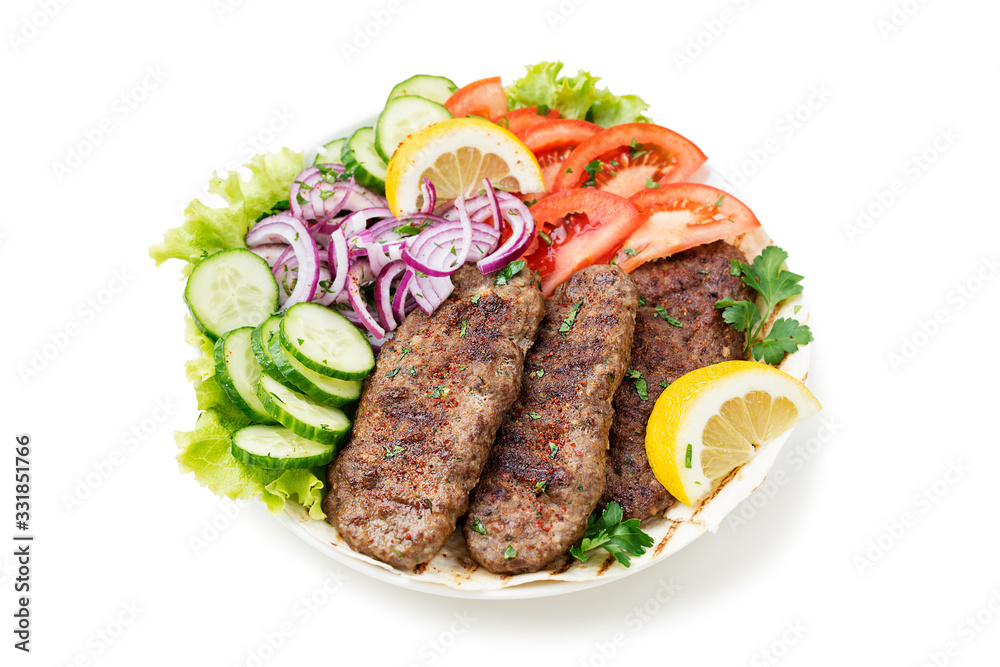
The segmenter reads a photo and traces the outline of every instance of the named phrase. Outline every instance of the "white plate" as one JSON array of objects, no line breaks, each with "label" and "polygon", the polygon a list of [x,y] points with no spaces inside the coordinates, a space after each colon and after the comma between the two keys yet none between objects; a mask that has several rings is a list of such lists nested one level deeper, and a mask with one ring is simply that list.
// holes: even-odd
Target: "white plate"
[{"label": "white plate", "polygon": [[[642,528],[654,539],[654,546],[642,556],[632,559],[632,566],[626,569],[605,552],[593,551],[586,563],[563,556],[541,572],[510,576],[495,575],[476,565],[466,551],[461,531],[455,532],[438,555],[417,572],[401,571],[349,549],[334,527],[324,521],[311,519],[301,506],[291,503],[279,520],[302,539],[341,564],[379,580],[409,589],[444,596],[487,599],[508,599],[550,596],[578,591],[615,580],[643,570],[667,558],[708,531],[715,532],[725,517],[761,484],[791,432],[758,449],[754,459],[732,473],[707,501],[694,508],[677,503],[661,515],[643,521]],[[728,240],[739,247],[750,260],[771,242],[762,227],[753,232]],[[804,382],[808,375],[810,346],[806,346],[784,360],[779,368]],[[738,196],[736,189],[716,170],[706,163],[690,180],[714,186]],[[804,324],[809,320],[808,312],[800,296],[787,300],[772,318],[793,316]],[[306,153],[308,165],[316,153],[314,149]]]}]

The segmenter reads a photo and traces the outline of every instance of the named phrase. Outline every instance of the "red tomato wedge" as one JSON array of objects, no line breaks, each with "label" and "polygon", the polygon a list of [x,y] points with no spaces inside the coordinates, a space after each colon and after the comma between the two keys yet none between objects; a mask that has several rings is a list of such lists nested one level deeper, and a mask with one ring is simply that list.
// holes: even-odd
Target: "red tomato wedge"
[{"label": "red tomato wedge", "polygon": [[646,262],[668,256],[690,248],[748,232],[760,226],[758,219],[748,207],[734,196],[711,186],[692,183],[667,184],[658,189],[647,189],[631,197],[630,201],[640,210],[639,225],[624,242],[617,245],[615,254],[616,262],[629,272]]},{"label": "red tomato wedge", "polygon": [[706,156],[696,145],[681,135],[666,128],[648,123],[628,123],[605,129],[579,145],[566,159],[553,184],[553,192],[578,187],[592,187],[628,198],[646,188],[650,182],[662,185],[684,181],[706,161]]},{"label": "red tomato wedge", "polygon": [[471,115],[492,119],[500,116],[507,111],[506,96],[502,86],[500,76],[473,82],[459,89],[446,101],[445,105],[455,118]]},{"label": "red tomato wedge", "polygon": [[560,116],[558,110],[550,110],[545,114],[539,115],[537,107],[526,107],[507,112],[493,119],[493,122],[507,129],[513,134],[518,135],[525,130],[544,123],[551,119],[559,119]]},{"label": "red tomato wedge", "polygon": [[529,267],[542,273],[542,293],[548,298],[558,285],[565,281],[576,271],[610,257],[622,240],[634,232],[643,219],[635,205],[627,199],[599,190],[581,188],[554,193],[538,201],[530,207],[537,228],[547,234],[551,243],[542,239],[533,253],[524,257]]},{"label": "red tomato wedge", "polygon": [[528,149],[533,152],[541,167],[547,191],[551,191],[553,183],[565,159],[582,143],[602,131],[600,126],[583,120],[565,119],[547,121],[524,130],[518,136]]}]

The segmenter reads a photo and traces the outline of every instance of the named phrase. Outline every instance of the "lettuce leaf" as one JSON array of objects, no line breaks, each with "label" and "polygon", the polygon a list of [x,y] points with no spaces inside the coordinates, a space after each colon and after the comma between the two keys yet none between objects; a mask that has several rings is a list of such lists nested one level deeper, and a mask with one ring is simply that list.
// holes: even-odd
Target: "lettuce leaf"
[{"label": "lettuce leaf", "polygon": [[[192,319],[187,317],[184,340],[199,351],[199,356],[186,362],[186,377],[193,383],[200,415],[193,431],[174,433],[180,451],[177,458],[182,473],[193,473],[197,482],[220,496],[244,500],[261,499],[272,513],[282,512],[288,500],[302,504],[314,519],[322,519],[323,469],[269,470],[243,464],[231,455],[231,436],[237,430],[251,423],[249,419],[234,405],[215,377],[214,342],[197,329]],[[166,232],[163,242],[150,249],[150,256],[159,264],[170,258],[186,260],[185,274],[201,258],[222,249],[245,247],[244,236],[260,215],[270,210],[276,202],[286,199],[293,179],[302,169],[303,154],[285,148],[277,153],[256,156],[245,166],[250,172],[250,180],[242,180],[235,171],[222,178],[214,174],[208,192],[221,196],[227,203],[226,208],[212,208],[195,199],[186,209],[184,224]]]},{"label": "lettuce leaf", "polygon": [[223,178],[215,173],[208,186],[209,193],[221,196],[228,205],[222,208],[210,207],[195,198],[184,210],[185,220],[183,224],[166,232],[163,241],[149,250],[150,257],[159,265],[167,259],[176,258],[192,263],[219,250],[245,247],[244,236],[260,215],[270,210],[275,203],[288,198],[288,191],[294,177],[302,170],[303,154],[284,147],[280,152],[254,156],[244,167],[250,171],[250,180],[243,180],[237,171],[230,172]]},{"label": "lettuce leaf", "polygon": [[307,508],[312,518],[322,519],[324,515],[321,506],[323,494],[323,483],[317,473],[322,474],[321,469],[271,470],[245,465],[231,456],[231,435],[234,427],[217,410],[211,409],[201,413],[193,432],[176,432],[175,437],[182,450],[178,460],[182,473],[192,472],[198,482],[218,495],[235,500],[249,500],[260,498],[271,513],[280,513],[284,508],[287,500],[293,500]]},{"label": "lettuce leaf", "polygon": [[616,96],[606,89],[596,87],[600,79],[580,69],[575,77],[558,76],[564,65],[557,61],[540,63],[526,67],[527,72],[525,76],[505,88],[509,109],[544,105],[558,110],[563,118],[588,120],[604,127],[631,122],[650,122],[643,113],[649,105],[636,95]]}]

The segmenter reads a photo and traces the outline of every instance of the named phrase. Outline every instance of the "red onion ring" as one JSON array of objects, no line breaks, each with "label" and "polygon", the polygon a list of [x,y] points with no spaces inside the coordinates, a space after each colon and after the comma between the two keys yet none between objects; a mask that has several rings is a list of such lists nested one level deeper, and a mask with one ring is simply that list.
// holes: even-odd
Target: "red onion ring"
[{"label": "red onion ring", "polygon": [[246,235],[245,240],[248,246],[255,246],[280,240],[289,244],[299,262],[298,273],[295,288],[281,306],[282,310],[297,303],[311,300],[315,294],[318,281],[320,261],[316,244],[302,221],[289,213],[279,213],[263,220],[252,228]]}]

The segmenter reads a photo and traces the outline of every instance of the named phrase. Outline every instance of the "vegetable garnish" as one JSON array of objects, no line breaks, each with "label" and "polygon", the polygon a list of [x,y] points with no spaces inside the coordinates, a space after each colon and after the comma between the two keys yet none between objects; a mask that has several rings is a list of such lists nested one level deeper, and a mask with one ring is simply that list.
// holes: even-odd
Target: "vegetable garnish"
[{"label": "vegetable garnish", "polygon": [[632,379],[634,382],[637,393],[642,401],[648,401],[648,388],[646,380],[640,371],[631,368],[626,371],[626,377]]},{"label": "vegetable garnish", "polygon": [[637,557],[643,555],[648,547],[652,546],[654,542],[652,538],[640,529],[640,519],[623,520],[623,513],[619,503],[611,501],[599,517],[596,511],[588,518],[588,525],[581,543],[570,548],[570,553],[579,560],[584,561],[588,559],[585,553],[600,546],[613,555],[617,561],[626,567],[630,567],[630,557]]},{"label": "vegetable garnish", "polygon": [[525,267],[526,263],[524,260],[516,260],[498,272],[494,283],[499,286],[507,285],[509,281],[521,271]]},{"label": "vegetable garnish", "polygon": [[567,334],[571,329],[575,323],[576,318],[582,308],[583,302],[582,300],[572,305],[569,315],[565,318],[564,318],[557,332],[565,339]]},{"label": "vegetable garnish", "polygon": [[783,269],[782,265],[789,255],[778,246],[767,246],[751,265],[731,259],[730,274],[741,278],[744,283],[762,296],[764,303],[763,313],[754,302],[745,300],[737,301],[727,297],[717,301],[714,307],[723,309],[723,318],[734,330],[747,333],[747,342],[744,357],[752,354],[754,359],[773,365],[779,364],[787,353],[791,353],[812,341],[813,337],[809,327],[791,318],[777,319],[767,333],[762,331],[773,309],[787,298],[801,293],[803,289],[799,283],[804,277]]}]

